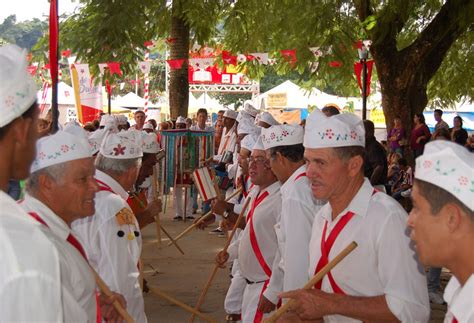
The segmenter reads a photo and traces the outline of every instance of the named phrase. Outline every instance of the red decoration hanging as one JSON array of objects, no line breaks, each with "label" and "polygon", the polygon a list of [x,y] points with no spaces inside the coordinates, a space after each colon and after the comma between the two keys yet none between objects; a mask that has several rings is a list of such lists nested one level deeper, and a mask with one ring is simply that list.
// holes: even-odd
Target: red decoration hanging
[{"label": "red decoration hanging", "polygon": [[109,68],[110,74],[111,76],[115,74],[119,74],[117,75],[121,76],[123,75],[121,70],[120,67],[120,63],[118,62],[108,62],[107,64],[108,70]]},{"label": "red decoration hanging", "polygon": [[329,66],[337,68],[342,67],[343,63],[339,61],[330,61],[329,64]]},{"label": "red decoration hanging", "polygon": [[169,59],[171,60],[166,60],[166,61],[172,70],[181,69],[183,64],[185,60],[186,59]]},{"label": "red decoration hanging", "polygon": [[58,35],[59,29],[58,25],[57,4],[57,0],[51,0],[50,3],[49,29],[49,61],[51,66],[50,71],[51,76],[53,85],[57,83],[58,79]]},{"label": "red decoration hanging", "polygon": [[148,48],[148,47],[152,47],[154,45],[153,41],[145,41],[144,44],[144,46]]},{"label": "red decoration hanging", "polygon": [[33,65],[31,65],[27,67],[28,72],[33,76],[35,75],[37,70],[37,66]]},{"label": "red decoration hanging", "polygon": [[288,49],[284,50],[280,50],[281,55],[282,55],[285,60],[286,61],[292,65],[294,65],[295,64],[297,60],[296,53],[296,49]]},{"label": "red decoration hanging", "polygon": [[[368,96],[370,95],[370,91],[371,77],[374,61],[373,60],[369,60],[366,62],[367,68],[366,91],[366,95]],[[360,88],[362,92],[362,73],[363,65],[361,62],[357,62],[355,63],[354,64],[354,71],[356,75],[359,87],[361,87]]]},{"label": "red decoration hanging", "polygon": [[167,44],[171,44],[176,42],[177,38],[166,38],[166,42]]},{"label": "red decoration hanging", "polygon": [[227,51],[223,50],[222,53],[222,59],[225,65],[237,65],[237,56],[232,54],[230,51]]},{"label": "red decoration hanging", "polygon": [[71,50],[69,49],[65,50],[64,49],[61,53],[62,56],[65,57],[69,57],[71,54]]},{"label": "red decoration hanging", "polygon": [[109,82],[106,78],[106,89],[108,94],[111,95],[111,87]]}]

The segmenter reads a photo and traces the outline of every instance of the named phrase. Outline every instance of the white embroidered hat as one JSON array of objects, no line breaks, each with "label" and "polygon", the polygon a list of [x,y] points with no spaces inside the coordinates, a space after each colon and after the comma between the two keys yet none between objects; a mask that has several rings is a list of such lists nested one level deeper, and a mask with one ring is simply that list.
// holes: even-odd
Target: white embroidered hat
[{"label": "white embroidered hat", "polygon": [[341,114],[328,117],[318,109],[315,109],[308,117],[306,120],[304,139],[304,148],[326,148],[333,147],[356,146],[360,146],[365,147],[365,130],[362,120],[354,114],[348,113]]},{"label": "white embroidered hat", "polygon": [[233,110],[228,109],[226,110],[225,111],[223,115],[224,118],[234,119],[235,120],[237,118],[238,114],[239,113]]},{"label": "white embroidered hat", "polygon": [[0,127],[7,125],[20,116],[30,108],[36,100],[36,86],[32,77],[27,70],[27,65],[26,52],[15,45],[5,45],[0,47]]},{"label": "white embroidered hat", "polygon": [[155,154],[159,152],[160,150],[160,146],[157,139],[157,135],[153,133],[150,133],[142,132],[143,143],[142,145],[143,153]]},{"label": "white embroidered hat", "polygon": [[88,140],[91,151],[91,153],[94,155],[98,153],[102,144],[103,140],[104,139],[107,132],[105,129],[99,129],[89,134]]},{"label": "white embroidered hat", "polygon": [[259,121],[265,122],[271,126],[276,125],[280,125],[280,124],[273,116],[273,115],[266,111],[261,114],[260,113]]},{"label": "white embroidered hat", "polygon": [[117,125],[126,125],[128,121],[127,117],[124,115],[115,115]]},{"label": "white embroidered hat", "polygon": [[281,146],[287,146],[301,144],[303,144],[304,130],[301,126],[297,125],[283,124],[285,125],[280,125],[272,126],[266,129],[264,127],[261,132],[262,141],[265,149],[266,150],[270,148]]},{"label": "white embroidered hat", "polygon": [[245,136],[240,143],[241,148],[243,148],[249,151],[252,151],[255,144],[257,140],[258,136],[253,134],[248,134],[250,135]]},{"label": "white embroidered hat", "polygon": [[108,158],[115,159],[131,159],[138,158],[143,156],[143,152],[140,140],[137,140],[135,133],[141,134],[136,131],[129,131],[127,132],[123,132],[117,133],[107,132],[100,148],[100,154]]},{"label": "white embroidered hat", "polygon": [[186,124],[186,118],[182,117],[183,116],[178,116],[177,121],[176,119],[176,124]]},{"label": "white embroidered hat", "polygon": [[153,126],[149,123],[147,123],[143,126],[143,130],[147,129],[152,130],[154,130]]},{"label": "white embroidered hat", "polygon": [[264,146],[263,145],[262,138],[261,136],[257,136],[259,137],[257,138],[255,143],[252,149],[253,150],[265,150]]},{"label": "white embroidered hat", "polygon": [[243,118],[239,123],[237,127],[237,133],[238,135],[245,134],[257,133],[257,128],[254,123],[253,120],[248,119],[250,118]]},{"label": "white embroidered hat", "polygon": [[242,111],[243,112],[255,118],[256,116],[259,112],[259,110],[254,107],[254,103],[250,100],[246,100],[243,105],[244,107]]},{"label": "white embroidered hat", "polygon": [[84,137],[75,135],[68,132],[59,130],[55,134],[40,138],[36,144],[36,157],[31,167],[31,174],[41,169],[54,165],[70,161],[92,157],[91,151],[87,141]]},{"label": "white embroidered hat", "polygon": [[87,133],[77,122],[73,121],[68,123],[67,123],[63,130],[64,131],[69,133],[75,136],[78,136],[85,140],[89,139],[88,138],[88,134]]},{"label": "white embroidered hat", "polygon": [[415,178],[435,185],[445,190],[453,195],[471,210],[474,210],[474,154],[459,144],[443,140],[436,140],[425,144],[424,153],[416,159]]}]

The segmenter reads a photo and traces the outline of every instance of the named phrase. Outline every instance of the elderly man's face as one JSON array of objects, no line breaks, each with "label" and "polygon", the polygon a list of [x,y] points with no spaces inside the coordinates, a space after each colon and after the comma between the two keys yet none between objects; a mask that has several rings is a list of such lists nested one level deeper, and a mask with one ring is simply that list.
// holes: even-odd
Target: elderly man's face
[{"label": "elderly man's face", "polygon": [[265,151],[261,150],[253,150],[251,154],[249,165],[249,175],[252,182],[256,185],[260,185],[265,184],[268,178],[273,175],[273,174],[270,168],[268,159],[266,158]]},{"label": "elderly man's face", "polygon": [[95,194],[98,190],[98,186],[94,178],[95,170],[93,158],[86,158],[67,162],[65,173],[58,182],[51,181],[52,188],[51,192],[55,198],[58,215],[63,215],[69,218],[71,221],[77,219],[93,215],[95,212],[95,204],[94,202]]},{"label": "elderly man's face", "polygon": [[309,180],[310,180],[312,192],[315,198],[319,199],[328,200],[332,197],[340,192],[343,192],[349,180],[348,169],[347,162],[341,161],[332,148],[322,148],[314,149],[306,148],[305,151],[304,156],[306,163],[306,173]]}]

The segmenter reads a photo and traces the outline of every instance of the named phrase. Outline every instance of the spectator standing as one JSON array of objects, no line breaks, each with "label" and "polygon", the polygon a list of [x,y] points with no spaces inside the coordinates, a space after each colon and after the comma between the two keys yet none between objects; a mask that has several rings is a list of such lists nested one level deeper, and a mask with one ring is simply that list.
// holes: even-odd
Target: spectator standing
[{"label": "spectator standing", "polygon": [[364,120],[365,136],[365,153],[364,170],[364,174],[370,181],[373,186],[379,189],[383,190],[385,189],[384,185],[387,179],[387,173],[388,169],[386,152],[384,148],[376,139],[374,135],[374,123],[369,120]]},{"label": "spectator standing", "polygon": [[402,126],[400,117],[395,117],[393,123],[394,121],[394,125],[392,129],[391,128],[388,134],[387,139],[387,140],[389,144],[389,152],[394,152],[398,153],[403,156],[403,146],[406,145],[406,135],[405,130]]},{"label": "spectator standing", "polygon": [[392,197],[398,201],[403,197],[402,193],[412,188],[412,183],[413,179],[413,173],[412,169],[408,164],[406,158],[401,158],[398,162],[400,173],[398,179],[392,187]]},{"label": "spectator standing", "polygon": [[414,117],[414,126],[411,133],[410,142],[410,146],[414,154],[415,158],[421,155],[423,152],[425,144],[429,141],[431,135],[430,131],[425,122],[425,119],[422,113],[417,113]]},{"label": "spectator standing", "polygon": [[467,142],[468,137],[468,133],[467,132],[463,127],[463,121],[461,117],[459,116],[455,116],[453,120],[453,123],[454,127],[450,130],[451,132],[451,140],[463,146],[465,146]]},{"label": "spectator standing", "polygon": [[436,123],[435,127],[435,131],[433,135],[435,138],[438,134],[438,133],[441,129],[445,129],[449,131],[449,125],[442,119],[443,111],[440,109],[435,109],[434,112],[434,117],[437,123]]}]

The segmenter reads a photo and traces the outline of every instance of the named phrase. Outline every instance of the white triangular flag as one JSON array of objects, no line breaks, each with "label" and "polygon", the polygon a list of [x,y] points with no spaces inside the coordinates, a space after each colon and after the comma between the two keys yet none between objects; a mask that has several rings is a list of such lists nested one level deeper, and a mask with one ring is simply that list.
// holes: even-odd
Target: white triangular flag
[{"label": "white triangular flag", "polygon": [[100,75],[103,75],[104,73],[105,68],[107,67],[107,63],[99,63],[98,65],[100,73]]},{"label": "white triangular flag", "polygon": [[145,74],[149,74],[150,72],[151,66],[151,62],[149,61],[143,61],[139,63],[139,67],[141,72]]},{"label": "white triangular flag", "polygon": [[311,47],[309,48],[311,52],[312,52],[315,57],[316,58],[317,58],[323,55],[323,52],[321,51],[319,46],[317,47]]},{"label": "white triangular flag", "polygon": [[267,65],[268,63],[268,53],[250,53],[250,55],[254,57],[256,61],[260,63],[261,64]]}]

